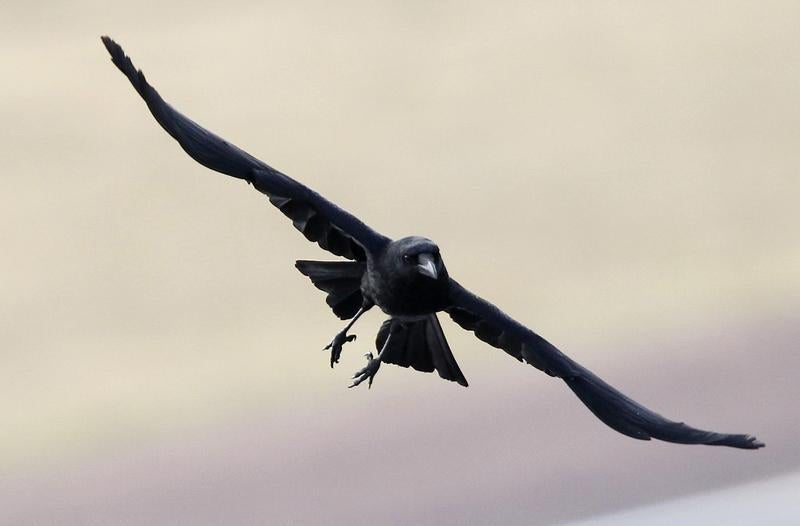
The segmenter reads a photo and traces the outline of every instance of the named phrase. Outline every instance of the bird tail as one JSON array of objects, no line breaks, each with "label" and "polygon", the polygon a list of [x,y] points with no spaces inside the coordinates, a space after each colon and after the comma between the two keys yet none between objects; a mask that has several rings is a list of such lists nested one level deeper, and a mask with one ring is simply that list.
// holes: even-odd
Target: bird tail
[{"label": "bird tail", "polygon": [[[435,313],[424,318],[413,322],[399,322],[399,327],[395,329],[382,356],[384,362],[406,367],[411,367],[418,371],[429,372],[436,370],[441,378],[456,382],[466,387],[468,384],[453,355]],[[386,342],[392,324],[398,321],[390,319],[384,322],[379,331],[376,340],[376,348],[380,351]]]},{"label": "bird tail", "polygon": [[295,266],[300,272],[311,279],[312,283],[319,289],[327,293],[326,302],[340,319],[351,319],[363,304],[363,297],[360,290],[362,277],[366,269],[366,263],[359,261],[342,261],[330,262],[297,260]]}]

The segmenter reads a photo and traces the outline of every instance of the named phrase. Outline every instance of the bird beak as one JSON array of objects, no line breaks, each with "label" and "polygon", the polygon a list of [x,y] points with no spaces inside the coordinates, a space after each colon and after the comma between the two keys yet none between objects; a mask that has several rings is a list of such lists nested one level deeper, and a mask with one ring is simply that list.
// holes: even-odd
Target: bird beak
[{"label": "bird beak", "polygon": [[437,266],[434,259],[432,255],[428,253],[423,253],[418,255],[418,262],[417,268],[420,273],[433,279],[437,279],[438,273]]}]

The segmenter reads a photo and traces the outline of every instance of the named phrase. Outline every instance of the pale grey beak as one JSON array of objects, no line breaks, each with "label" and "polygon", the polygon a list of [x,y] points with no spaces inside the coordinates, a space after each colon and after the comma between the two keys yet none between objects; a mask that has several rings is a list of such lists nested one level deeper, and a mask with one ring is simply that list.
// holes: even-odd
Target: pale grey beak
[{"label": "pale grey beak", "polygon": [[420,273],[433,279],[437,279],[438,273],[437,266],[433,257],[432,254],[426,253],[422,253],[418,255],[418,262],[417,268]]}]

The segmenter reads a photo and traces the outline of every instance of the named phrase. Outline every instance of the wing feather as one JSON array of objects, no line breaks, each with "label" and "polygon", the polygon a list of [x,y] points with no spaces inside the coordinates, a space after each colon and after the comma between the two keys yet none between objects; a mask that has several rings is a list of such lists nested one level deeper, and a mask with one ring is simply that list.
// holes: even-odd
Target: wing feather
[{"label": "wing feather", "polygon": [[453,320],[463,328],[473,332],[481,340],[506,352],[517,359],[528,363],[552,376],[561,378],[579,398],[600,420],[619,432],[637,439],[648,440],[653,438],[674,443],[718,445],[747,449],[756,449],[764,446],[752,436],[741,434],[726,434],[696,429],[685,424],[669,420],[634,401],[564,354],[543,338],[499,310],[496,306],[472,293],[451,279],[450,293],[452,305],[447,311]]},{"label": "wing feather", "polygon": [[102,40],[114,63],[126,76],[142,98],[157,121],[194,160],[211,169],[244,180],[269,197],[271,203],[292,220],[294,226],[308,239],[333,254],[355,260],[366,260],[365,251],[377,251],[390,240],[366,225],[357,218],[302,184],[287,176],[201,126],[176,110],[161,98],[157,91],[149,84],[141,70],[137,70],[131,60],[117,43],[105,35]]}]

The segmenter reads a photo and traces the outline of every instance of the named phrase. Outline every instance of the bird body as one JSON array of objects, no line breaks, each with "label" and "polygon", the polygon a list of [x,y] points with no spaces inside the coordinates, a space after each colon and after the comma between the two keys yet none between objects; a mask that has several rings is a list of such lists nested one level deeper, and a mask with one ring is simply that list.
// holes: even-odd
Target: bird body
[{"label": "bird body", "polygon": [[[365,297],[371,300],[385,313],[391,316],[401,318],[423,317],[443,310],[449,306],[449,276],[441,259],[438,246],[430,240],[419,236],[411,236],[389,243],[380,253],[367,257],[367,267],[362,291]],[[420,272],[420,257],[431,265],[430,275]]]},{"label": "bird body", "polygon": [[392,240],[369,227],[359,219],[312,190],[221,138],[180,113],[162,99],[116,42],[107,37],[101,38],[116,67],[126,76],[159,124],[193,159],[211,169],[246,181],[268,198],[308,240],[346,261],[297,261],[295,266],[326,294],[326,302],[337,317],[350,321],[324,349],[329,350],[331,368],[338,361],[343,345],[356,337],[347,333],[359,317],[376,305],[389,316],[378,332],[376,339],[377,358],[370,353],[367,365],[353,376],[352,388],[367,380],[370,386],[382,362],[429,372],[435,371],[443,378],[467,387],[467,382],[454,358],[436,315],[444,311],[457,324],[484,342],[563,381],[598,418],[618,432],[642,440],[657,439],[676,443],[717,445],[756,450],[764,445],[750,435],[720,433],[702,430],[669,420],[634,401],[564,354],[549,342],[490,303],[469,291],[449,276],[436,244],[427,238],[415,236]]}]

